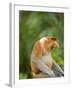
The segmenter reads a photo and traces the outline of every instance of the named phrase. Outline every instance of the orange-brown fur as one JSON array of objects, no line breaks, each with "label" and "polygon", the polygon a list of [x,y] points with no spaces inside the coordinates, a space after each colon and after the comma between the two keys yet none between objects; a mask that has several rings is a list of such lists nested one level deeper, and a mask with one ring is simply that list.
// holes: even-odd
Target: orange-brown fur
[{"label": "orange-brown fur", "polygon": [[36,57],[39,58],[41,57],[42,53],[42,48],[39,41],[37,41],[34,46],[33,48],[33,52],[34,52]]},{"label": "orange-brown fur", "polygon": [[[43,43],[44,43],[42,47],[41,43],[42,44],[39,39],[38,41],[37,41],[34,46],[33,49],[32,53],[34,53],[35,57],[36,58],[38,58],[35,60],[40,60],[38,59],[42,57],[42,53],[46,53],[50,51],[52,48],[56,47],[60,46],[59,45],[56,40],[56,38],[52,37],[44,37],[46,38]],[[34,64],[32,62],[31,68],[32,66],[32,69],[33,77],[38,78],[40,78],[41,76],[41,78],[45,76],[43,75],[42,75],[40,70],[36,68]],[[45,63],[51,70],[52,66],[52,63],[47,62]]]}]

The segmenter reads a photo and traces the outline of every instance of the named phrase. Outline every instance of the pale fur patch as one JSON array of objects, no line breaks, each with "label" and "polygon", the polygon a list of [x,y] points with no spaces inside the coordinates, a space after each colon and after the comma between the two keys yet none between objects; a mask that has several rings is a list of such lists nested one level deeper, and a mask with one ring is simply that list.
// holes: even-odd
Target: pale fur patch
[{"label": "pale fur patch", "polygon": [[41,39],[40,40],[41,45],[43,48],[44,44],[44,41],[48,38],[44,37]]},{"label": "pale fur patch", "polygon": [[44,37],[40,39],[41,46],[43,50],[43,52],[47,52],[46,51],[44,46],[45,40],[48,38]]}]

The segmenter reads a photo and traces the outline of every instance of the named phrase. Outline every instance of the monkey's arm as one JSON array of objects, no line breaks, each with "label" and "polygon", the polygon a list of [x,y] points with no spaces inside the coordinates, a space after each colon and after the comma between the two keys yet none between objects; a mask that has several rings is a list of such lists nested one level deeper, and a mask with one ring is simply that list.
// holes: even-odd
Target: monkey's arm
[{"label": "monkey's arm", "polygon": [[41,60],[37,60],[36,62],[36,60],[32,62],[36,67],[37,68],[42,72],[46,74],[50,77],[54,77],[55,75],[52,70],[48,68],[49,67],[45,65]]}]

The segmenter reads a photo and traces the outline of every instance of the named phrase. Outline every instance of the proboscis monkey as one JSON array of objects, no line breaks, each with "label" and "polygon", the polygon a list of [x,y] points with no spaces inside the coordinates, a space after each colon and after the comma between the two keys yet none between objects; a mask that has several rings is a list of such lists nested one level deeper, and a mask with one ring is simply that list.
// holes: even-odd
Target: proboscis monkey
[{"label": "proboscis monkey", "polygon": [[38,78],[53,77],[59,77],[64,76],[64,73],[60,66],[54,61],[51,55],[51,50],[52,52],[53,48],[58,48],[59,46],[59,45],[55,37],[44,37],[42,38],[35,43],[32,51],[31,58],[31,62],[32,74],[34,78]]}]

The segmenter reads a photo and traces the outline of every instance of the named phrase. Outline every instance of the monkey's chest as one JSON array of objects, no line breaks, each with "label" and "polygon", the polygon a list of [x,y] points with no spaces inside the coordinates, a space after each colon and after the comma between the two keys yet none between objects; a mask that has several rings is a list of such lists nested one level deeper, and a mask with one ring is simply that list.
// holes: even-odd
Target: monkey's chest
[{"label": "monkey's chest", "polygon": [[52,66],[53,61],[51,56],[47,55],[43,56],[42,57],[42,62],[44,62],[51,70]]}]

